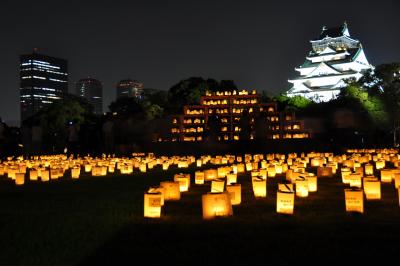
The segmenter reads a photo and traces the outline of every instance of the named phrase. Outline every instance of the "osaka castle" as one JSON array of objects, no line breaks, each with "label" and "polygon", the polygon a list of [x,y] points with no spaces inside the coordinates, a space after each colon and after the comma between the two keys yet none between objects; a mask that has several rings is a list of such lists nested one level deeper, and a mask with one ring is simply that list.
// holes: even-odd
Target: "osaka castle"
[{"label": "osaka castle", "polygon": [[287,96],[291,97],[299,95],[307,98],[316,102],[326,102],[336,98],[339,95],[341,88],[346,87],[345,80],[352,78],[358,80],[366,70],[374,68],[369,64],[359,40],[353,39],[350,35],[346,22],[342,26],[334,28],[327,28],[324,26],[320,35],[317,39],[310,41],[312,48],[303,64],[295,69],[300,74],[295,78],[288,81],[293,84],[291,89],[287,91]]}]

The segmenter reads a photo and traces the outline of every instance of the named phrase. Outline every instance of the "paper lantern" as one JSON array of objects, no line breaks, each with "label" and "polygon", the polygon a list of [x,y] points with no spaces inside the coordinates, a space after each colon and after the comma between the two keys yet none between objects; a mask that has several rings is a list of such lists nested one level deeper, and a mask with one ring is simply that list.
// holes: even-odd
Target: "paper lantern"
[{"label": "paper lantern", "polygon": [[200,171],[196,171],[195,174],[195,184],[200,185],[204,184],[205,177],[204,172]]},{"label": "paper lantern", "polygon": [[180,192],[187,192],[189,190],[190,184],[190,174],[185,174],[179,173],[181,174],[175,174],[174,176],[174,180],[175,182],[179,182],[180,186]]},{"label": "paper lantern", "polygon": [[267,168],[268,176],[268,177],[272,177],[272,178],[276,176],[276,171],[275,166],[271,166]]},{"label": "paper lantern", "polygon": [[180,189],[180,184],[179,182],[169,181],[164,181],[160,183],[160,187],[164,188],[165,190],[164,200],[167,201],[180,200],[181,196]]},{"label": "paper lantern", "polygon": [[246,163],[246,171],[252,171],[253,170],[252,163]]},{"label": "paper lantern", "polygon": [[294,187],[292,183],[288,183],[290,184],[278,184],[278,191],[287,192],[294,192]]},{"label": "paper lantern", "polygon": [[49,170],[45,169],[44,169],[42,170],[41,171],[41,181],[45,182],[49,181],[50,177],[50,175]]},{"label": "paper lantern", "polygon": [[92,165],[90,164],[85,164],[84,169],[85,169],[85,173],[86,171],[87,173],[92,171]]},{"label": "paper lantern", "polygon": [[321,164],[320,159],[321,158],[312,158],[311,161],[311,167],[316,167],[320,166],[320,162]]},{"label": "paper lantern", "polygon": [[307,176],[308,184],[308,191],[311,192],[316,192],[317,190],[317,176]]},{"label": "paper lantern", "polygon": [[218,178],[211,181],[211,192],[214,193],[220,192],[224,192],[225,188],[225,180],[220,178]]},{"label": "paper lantern", "polygon": [[292,191],[278,191],[277,194],[277,198],[276,207],[277,213],[284,214],[292,215],[294,211],[294,192]]},{"label": "paper lantern", "polygon": [[148,191],[148,193],[161,193],[161,199],[160,203],[162,207],[163,206],[165,201],[165,188],[163,187],[150,187]]},{"label": "paper lantern", "polygon": [[25,178],[25,174],[23,173],[15,173],[15,184],[18,185],[24,185]]},{"label": "paper lantern", "polygon": [[29,172],[29,178],[31,181],[35,181],[38,180],[38,171],[33,169],[32,168]]},{"label": "paper lantern", "polygon": [[161,202],[162,194],[159,192],[148,192],[144,194],[144,217],[149,218],[160,218],[161,214]]},{"label": "paper lantern", "polygon": [[232,183],[237,183],[237,174],[233,173],[229,173],[229,175],[228,173],[226,177],[227,181],[227,185],[234,184]]},{"label": "paper lantern", "polygon": [[71,178],[74,179],[78,179],[80,175],[80,167],[73,167],[75,168],[71,168]]},{"label": "paper lantern", "polygon": [[351,188],[352,187],[361,188],[362,186],[362,178],[360,173],[351,173],[348,177],[349,183]]},{"label": "paper lantern", "polygon": [[276,174],[282,174],[284,169],[283,170],[283,165],[277,165],[276,164],[275,169]]},{"label": "paper lantern", "polygon": [[307,179],[303,177],[298,177],[295,182],[296,188],[296,196],[301,197],[308,197],[309,192],[308,189],[308,181]]},{"label": "paper lantern", "polygon": [[363,190],[361,189],[345,189],[345,198],[346,212],[355,212],[364,213],[364,209]]},{"label": "paper lantern", "polygon": [[390,169],[382,169],[381,172],[381,182],[386,183],[391,183],[392,181],[392,170]]},{"label": "paper lantern", "polygon": [[224,192],[220,193],[209,193],[202,195],[202,204],[203,218],[206,219],[211,219],[217,217],[221,217],[232,216],[233,214],[232,206],[229,193],[227,192]]},{"label": "paper lantern", "polygon": [[237,173],[244,173],[245,171],[245,165],[243,164],[238,164],[237,167]]},{"label": "paper lantern", "polygon": [[351,170],[348,168],[342,168],[341,171],[342,182],[345,184],[349,184],[350,182],[349,177],[351,173]]},{"label": "paper lantern", "polygon": [[197,167],[201,167],[202,165],[202,160],[201,159],[197,159],[196,161],[196,165]]},{"label": "paper lantern", "polygon": [[367,164],[364,166],[365,174],[368,175],[373,175],[374,173],[373,165],[371,164]]},{"label": "paper lantern", "polygon": [[261,178],[255,177],[256,178],[252,179],[252,184],[254,196],[257,198],[265,198],[267,195],[267,189],[266,180],[265,180]]},{"label": "paper lantern", "polygon": [[241,184],[230,184],[226,186],[226,190],[229,194],[230,196],[232,206],[233,205],[239,205],[241,202]]},{"label": "paper lantern", "polygon": [[93,177],[97,177],[102,175],[102,167],[98,165],[96,165],[92,167],[92,175]]},{"label": "paper lantern", "polygon": [[143,173],[145,173],[147,170],[147,164],[145,163],[141,163],[139,166],[139,171]]},{"label": "paper lantern", "polygon": [[332,177],[333,175],[332,167],[318,167],[317,170],[317,176],[320,177]]},{"label": "paper lantern", "polygon": [[167,171],[169,168],[169,163],[168,162],[164,162],[162,165],[162,169],[165,171]]},{"label": "paper lantern", "polygon": [[400,187],[400,173],[395,173],[394,175],[395,183],[395,187],[396,189]]},{"label": "paper lantern", "polygon": [[206,169],[208,170],[204,170],[204,173],[205,181],[210,181],[217,178],[217,169]]},{"label": "paper lantern", "polygon": [[376,200],[381,199],[381,184],[379,180],[375,178],[364,178],[363,182],[364,188],[364,192],[367,200]]},{"label": "paper lantern", "polygon": [[375,166],[377,170],[379,170],[385,168],[385,161],[383,160],[379,160],[375,162]]}]

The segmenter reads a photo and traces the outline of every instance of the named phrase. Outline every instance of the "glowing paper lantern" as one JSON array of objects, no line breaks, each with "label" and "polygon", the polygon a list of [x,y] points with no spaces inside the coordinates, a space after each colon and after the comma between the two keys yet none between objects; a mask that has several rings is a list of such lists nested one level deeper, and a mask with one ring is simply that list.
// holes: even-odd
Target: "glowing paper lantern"
[{"label": "glowing paper lantern", "polygon": [[381,172],[381,182],[386,183],[391,183],[392,181],[392,170],[390,169],[382,169]]},{"label": "glowing paper lantern", "polygon": [[364,166],[365,174],[368,175],[373,175],[374,173],[373,165],[371,164],[367,164]]},{"label": "glowing paper lantern", "polygon": [[42,170],[41,171],[41,181],[45,182],[49,181],[50,177],[50,175],[49,170],[45,169],[44,169]]},{"label": "glowing paper lantern", "polygon": [[361,188],[362,186],[362,178],[360,173],[351,173],[348,177],[349,183],[351,188],[352,187]]},{"label": "glowing paper lantern", "polygon": [[268,176],[268,177],[272,177],[272,178],[276,176],[276,171],[275,166],[271,166],[267,168]]},{"label": "glowing paper lantern", "polygon": [[364,209],[363,190],[361,189],[345,189],[345,198],[346,212],[355,212],[364,213]]},{"label": "glowing paper lantern", "polygon": [[230,196],[232,206],[233,205],[239,205],[241,202],[241,184],[230,184],[226,186],[226,190],[229,194]]},{"label": "glowing paper lantern", "polygon": [[196,165],[197,167],[201,167],[202,165],[202,160],[201,159],[197,159],[196,161]]},{"label": "glowing paper lantern", "polygon": [[225,186],[225,180],[223,179],[218,178],[211,181],[211,192],[214,193],[220,192],[224,192]]},{"label": "glowing paper lantern", "polygon": [[316,192],[317,190],[317,176],[309,176],[307,177],[308,183],[308,191],[311,192]]},{"label": "glowing paper lantern", "polygon": [[143,173],[145,173],[147,170],[147,164],[145,163],[141,163],[139,166],[139,171]]},{"label": "glowing paper lantern", "polygon": [[204,184],[205,176],[204,172],[200,171],[196,171],[195,174],[195,184],[200,185]]},{"label": "glowing paper lantern", "polygon": [[162,169],[165,171],[169,169],[169,163],[168,162],[164,162],[162,165]]},{"label": "glowing paper lantern", "polygon": [[237,183],[237,174],[233,173],[229,173],[229,175],[228,173],[226,177],[227,181],[227,185],[234,184],[232,183]]},{"label": "glowing paper lantern", "polygon": [[303,177],[298,177],[295,182],[296,186],[296,196],[301,197],[308,197],[309,192],[308,189],[308,181],[307,179]]},{"label": "glowing paper lantern", "polygon": [[33,169],[32,168],[29,172],[29,178],[31,181],[35,181],[38,180],[38,171]]},{"label": "glowing paper lantern", "polygon": [[332,167],[318,167],[317,170],[317,176],[320,177],[331,177],[333,176]]},{"label": "glowing paper lantern", "polygon": [[144,194],[144,217],[151,218],[160,218],[161,214],[161,202],[162,194],[159,192],[148,192]]},{"label": "glowing paper lantern", "polygon": [[208,170],[204,170],[204,173],[205,181],[210,181],[217,178],[217,169],[206,169]]},{"label": "glowing paper lantern", "polygon": [[237,173],[244,173],[245,171],[245,165],[243,164],[238,164],[237,167]]},{"label": "glowing paper lantern", "polygon": [[161,193],[161,199],[160,203],[162,207],[164,205],[165,197],[165,188],[161,187],[151,187],[150,189],[149,187],[148,193]]},{"label": "glowing paper lantern", "polygon": [[385,161],[383,160],[378,160],[377,162],[376,160],[375,166],[377,170],[379,170],[385,168]]},{"label": "glowing paper lantern", "polygon": [[400,173],[396,173],[394,174],[395,184],[395,188],[399,188],[400,186]]},{"label": "glowing paper lantern", "polygon": [[24,185],[25,178],[25,174],[23,173],[15,173],[15,184],[18,185]]},{"label": "glowing paper lantern", "polygon": [[164,181],[160,183],[160,187],[164,188],[165,190],[164,200],[166,201],[173,200],[180,200],[181,196],[180,189],[180,184],[179,182],[169,181]]},{"label": "glowing paper lantern", "polygon": [[363,182],[364,188],[364,192],[367,200],[376,200],[381,199],[381,184],[379,180],[375,178],[364,178]]},{"label": "glowing paper lantern", "polygon": [[80,167],[73,167],[75,168],[71,168],[71,178],[74,179],[78,179],[80,175]]},{"label": "glowing paper lantern", "polygon": [[255,197],[258,198],[265,198],[267,195],[267,189],[266,180],[257,177],[253,179],[252,180],[253,192]]},{"label": "glowing paper lantern", "polygon": [[175,174],[174,176],[174,180],[175,182],[179,182],[180,186],[180,192],[187,192],[189,190],[190,184],[190,174],[184,174],[180,173],[182,174]]},{"label": "glowing paper lantern", "polygon": [[202,202],[203,218],[206,219],[211,219],[217,217],[221,217],[232,216],[233,214],[232,206],[229,193],[227,192],[224,192],[220,193],[209,193],[202,195]]},{"label": "glowing paper lantern", "polygon": [[292,215],[294,211],[294,192],[292,191],[278,191],[277,194],[277,204],[276,202],[277,213],[284,214]]}]

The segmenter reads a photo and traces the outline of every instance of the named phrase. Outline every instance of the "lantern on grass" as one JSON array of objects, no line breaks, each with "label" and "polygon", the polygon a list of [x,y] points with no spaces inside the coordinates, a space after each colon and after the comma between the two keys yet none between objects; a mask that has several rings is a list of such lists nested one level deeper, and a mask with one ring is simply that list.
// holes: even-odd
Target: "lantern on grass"
[{"label": "lantern on grass", "polygon": [[15,173],[15,184],[18,185],[24,185],[25,178],[25,174],[23,173]]},{"label": "lantern on grass", "polygon": [[72,168],[71,169],[71,178],[74,179],[78,179],[80,175],[80,167],[74,167]]},{"label": "lantern on grass", "polygon": [[311,192],[316,192],[317,190],[317,176],[312,175],[308,175],[310,176],[307,176],[308,184],[308,191]]},{"label": "lantern on grass", "polygon": [[35,181],[38,180],[38,171],[33,169],[32,168],[29,172],[29,178],[31,181]]},{"label": "lantern on grass", "polygon": [[226,190],[229,194],[230,196],[232,206],[233,205],[239,205],[241,202],[241,184],[233,183],[226,186]]},{"label": "lantern on grass", "polygon": [[195,184],[200,185],[204,184],[204,181],[205,177],[204,172],[200,171],[196,171],[195,174]]},{"label": "lantern on grass", "polygon": [[267,195],[267,189],[266,180],[263,179],[259,177],[256,177],[252,179],[252,184],[254,196],[257,198],[265,198]]},{"label": "lantern on grass", "polygon": [[204,170],[204,173],[205,181],[209,181],[214,179],[217,178],[217,169],[206,169],[208,170]]},{"label": "lantern on grass", "polygon": [[202,203],[203,219],[211,219],[217,217],[221,217],[232,216],[233,214],[232,206],[229,193],[227,192],[222,192],[220,193],[209,193],[202,195]]},{"label": "lantern on grass", "polygon": [[164,188],[165,189],[164,200],[167,201],[180,200],[181,196],[180,190],[180,186],[179,182],[169,181],[164,181],[160,183],[160,187]]},{"label": "lantern on grass", "polygon": [[270,166],[267,168],[268,176],[268,177],[272,177],[272,178],[276,176],[276,170],[275,166]]},{"label": "lantern on grass", "polygon": [[392,170],[390,169],[382,169],[381,172],[381,181],[384,183],[391,183],[392,181]]},{"label": "lantern on grass", "polygon": [[363,182],[364,188],[364,192],[367,200],[376,200],[381,199],[381,184],[379,180],[375,178],[364,178]]},{"label": "lantern on grass", "polygon": [[277,194],[277,201],[276,203],[277,213],[284,214],[292,215],[294,211],[294,200],[295,198],[294,193],[295,192],[286,190],[287,191],[278,191]]},{"label": "lantern on grass", "polygon": [[218,178],[211,181],[211,192],[213,193],[220,192],[224,192],[225,186],[225,180],[223,179]]},{"label": "lantern on grass", "polygon": [[317,176],[320,177],[331,177],[333,176],[332,167],[318,167],[317,170]]},{"label": "lantern on grass", "polygon": [[362,178],[360,173],[351,173],[348,177],[349,183],[351,188],[352,187],[361,188],[362,186]]},{"label": "lantern on grass", "polygon": [[296,188],[296,196],[301,197],[308,197],[309,192],[308,189],[308,181],[307,179],[303,177],[298,177],[295,182]]},{"label": "lantern on grass", "polygon": [[41,181],[45,182],[49,181],[50,177],[50,175],[49,170],[45,169],[42,169],[41,172]]},{"label": "lantern on grass", "polygon": [[161,203],[162,193],[158,192],[148,192],[144,194],[144,217],[149,218],[160,218],[161,214]]},{"label": "lantern on grass", "polygon": [[364,166],[365,174],[368,175],[373,175],[374,171],[373,166],[372,164],[367,164]]},{"label": "lantern on grass", "polygon": [[175,174],[174,176],[174,180],[175,182],[179,182],[180,186],[180,192],[187,192],[189,190],[190,184],[190,174],[185,174],[179,173],[181,174]]},{"label": "lantern on grass", "polygon": [[97,177],[97,176],[101,176],[102,174],[102,167],[98,165],[96,165],[92,167],[92,176]]},{"label": "lantern on grass", "polygon": [[227,174],[226,178],[228,186],[230,184],[237,183],[237,174],[233,173],[229,173],[230,174]]},{"label": "lantern on grass", "polygon": [[363,190],[354,188],[352,189],[345,189],[345,198],[346,212],[355,212],[364,213],[364,211]]}]

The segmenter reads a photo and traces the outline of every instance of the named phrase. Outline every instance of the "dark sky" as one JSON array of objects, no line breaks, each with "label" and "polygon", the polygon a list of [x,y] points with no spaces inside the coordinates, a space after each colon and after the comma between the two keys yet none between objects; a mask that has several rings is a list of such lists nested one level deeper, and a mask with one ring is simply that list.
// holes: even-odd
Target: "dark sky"
[{"label": "dark sky", "polygon": [[0,66],[0,117],[7,121],[19,120],[19,82],[18,63],[20,54],[30,53],[33,47],[38,47],[41,53],[68,59],[70,76],[70,91],[74,90],[74,83],[81,78],[89,76],[102,80],[104,87],[104,111],[115,96],[115,85],[120,79],[131,78],[143,81],[146,87],[166,90],[180,80],[192,76],[220,79],[232,79],[242,88],[251,88],[279,93],[289,88],[287,79],[295,74],[294,67],[301,64],[310,48],[309,40],[318,36],[323,25],[335,26],[347,21],[352,36],[361,41],[371,64],[400,61],[400,1],[393,0],[365,1],[338,0],[332,1],[231,1],[204,0],[200,1],[153,0],[137,1],[55,1],[3,1],[0,10],[1,55]]}]

